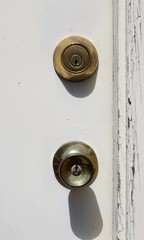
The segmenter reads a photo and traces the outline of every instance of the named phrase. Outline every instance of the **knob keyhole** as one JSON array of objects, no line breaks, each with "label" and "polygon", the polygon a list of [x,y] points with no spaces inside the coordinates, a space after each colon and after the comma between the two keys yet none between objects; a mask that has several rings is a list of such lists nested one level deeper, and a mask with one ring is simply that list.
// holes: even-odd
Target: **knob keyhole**
[{"label": "knob keyhole", "polygon": [[71,172],[74,176],[78,176],[82,173],[82,169],[81,166],[77,165],[75,165],[71,168]]}]

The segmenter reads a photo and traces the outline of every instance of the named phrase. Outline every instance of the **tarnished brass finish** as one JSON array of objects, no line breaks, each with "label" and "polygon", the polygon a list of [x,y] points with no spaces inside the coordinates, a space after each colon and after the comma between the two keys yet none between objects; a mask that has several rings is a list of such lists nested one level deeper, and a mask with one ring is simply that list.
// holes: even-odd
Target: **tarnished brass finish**
[{"label": "tarnished brass finish", "polygon": [[96,155],[92,148],[88,145],[82,142],[76,141],[72,141],[74,142],[69,142],[61,146],[57,151],[54,156],[53,161],[53,166],[55,175],[58,181],[64,186],[70,189],[75,188],[79,188],[84,186],[88,186],[93,183],[93,182],[97,176],[98,172],[98,163]]},{"label": "tarnished brass finish", "polygon": [[72,36],[64,39],[58,44],[54,52],[53,58],[54,66],[55,70],[59,76],[67,80],[76,82],[85,80],[92,76],[95,71],[97,70],[98,66],[98,56],[97,51],[93,44],[88,40],[82,37],[78,36]]}]

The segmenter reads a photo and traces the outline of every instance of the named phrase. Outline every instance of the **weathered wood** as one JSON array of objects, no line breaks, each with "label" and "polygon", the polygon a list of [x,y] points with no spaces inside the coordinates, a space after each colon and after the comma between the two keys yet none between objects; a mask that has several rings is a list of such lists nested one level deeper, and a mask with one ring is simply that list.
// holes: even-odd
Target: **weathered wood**
[{"label": "weathered wood", "polygon": [[144,165],[143,159],[144,155],[144,88],[144,43],[143,39],[144,33],[144,3],[140,0],[133,0],[121,1],[119,0],[114,3],[114,110],[115,108],[114,115],[114,135],[114,225],[114,239],[121,240],[127,239],[128,240],[143,240],[144,232],[144,177],[143,173]]},{"label": "weathered wood", "polygon": [[114,208],[113,221],[114,231],[113,239],[122,240],[126,240],[126,127],[126,123],[125,118],[126,120],[125,91],[126,93],[125,64],[126,55],[125,48],[125,1],[113,1],[114,7],[114,15],[113,13],[114,19],[114,27],[113,25],[114,33],[114,72],[113,76],[114,84],[113,106],[114,112],[114,122],[113,120],[114,126]]},{"label": "weathered wood", "polygon": [[127,15],[126,36],[127,36],[126,47],[127,63],[126,78],[127,87],[126,85],[126,95],[127,99],[126,103],[127,111],[127,239],[132,240],[136,239],[143,240],[144,236],[144,178],[143,171],[144,165],[143,161],[144,153],[144,104],[143,100],[144,96],[144,44],[143,40],[144,28],[144,2],[140,0],[127,0],[127,4],[126,7],[127,11]]}]

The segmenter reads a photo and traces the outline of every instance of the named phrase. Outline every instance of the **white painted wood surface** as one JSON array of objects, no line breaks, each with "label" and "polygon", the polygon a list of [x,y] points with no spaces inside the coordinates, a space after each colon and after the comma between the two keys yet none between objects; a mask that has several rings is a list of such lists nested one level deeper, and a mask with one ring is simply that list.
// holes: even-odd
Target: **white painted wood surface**
[{"label": "white painted wood surface", "polygon": [[126,60],[125,41],[126,37],[125,32],[126,23],[125,25],[125,14],[126,12],[125,1],[117,0],[119,1],[113,1],[113,37],[114,41],[113,62],[113,72],[114,70],[113,79],[113,125],[114,131],[113,129],[114,152],[114,188],[113,201],[114,205],[113,218],[113,239],[122,240],[126,240],[126,104],[125,106],[126,98],[126,81],[125,68]]},{"label": "white painted wood surface", "polygon": [[126,8],[127,10],[127,26],[126,30],[127,42],[126,48],[127,46],[127,70],[126,74],[127,86],[126,93],[127,99],[126,103],[127,109],[127,239],[132,240],[143,240],[144,236],[144,176],[143,172],[144,166],[144,2],[139,0],[127,0]]},{"label": "white painted wood surface", "polygon": [[144,208],[143,204],[144,200],[144,179],[143,170],[144,166],[143,162],[144,150],[143,146],[144,142],[144,104],[143,100],[144,96],[144,44],[143,40],[144,32],[144,2],[139,0],[133,0],[121,1],[114,1],[114,59],[117,59],[114,62],[114,98],[116,99],[114,115],[114,121],[116,118],[116,133],[114,130],[114,161],[115,165],[114,172],[115,193],[114,197],[115,201],[114,208],[114,239],[121,240],[143,240],[144,232]]},{"label": "white painted wood surface", "polygon": [[[1,109],[0,130],[0,191],[0,238],[5,240],[18,239],[54,239],[58,238],[69,239],[75,239],[79,238],[71,230],[68,205],[68,196],[72,206],[73,202],[79,202],[82,196],[88,204],[91,195],[91,204],[94,208],[95,199],[92,190],[87,191],[88,200],[83,191],[78,195],[73,195],[59,185],[54,178],[52,170],[52,157],[55,151],[63,142],[76,139],[89,142],[99,155],[101,172],[96,183],[91,187],[96,195],[99,208],[104,224],[102,232],[96,239],[111,239],[111,216],[112,208],[111,187],[111,181],[106,175],[106,169],[111,176],[112,165],[109,165],[111,155],[110,150],[111,140],[103,138],[111,135],[111,120],[109,104],[112,95],[110,81],[107,85],[108,74],[110,77],[112,68],[110,63],[111,55],[112,41],[110,33],[112,33],[111,22],[111,1],[93,1],[88,5],[83,1],[84,5],[81,9],[82,1],[77,1],[77,6],[67,4],[62,6],[57,0],[50,4],[46,1],[29,1],[21,2],[8,0],[0,3],[0,105]],[[114,205],[113,218],[113,239],[122,240],[143,240],[144,232],[144,213],[143,160],[144,152],[143,148],[144,132],[143,124],[144,120],[144,84],[143,80],[144,72],[144,48],[143,44],[144,24],[144,2],[137,0],[125,0],[113,1],[114,45],[114,99],[113,103],[114,127],[113,135],[114,139],[114,182],[113,201]],[[52,62],[52,54],[55,46],[62,37],[74,34],[83,35],[94,41],[98,48],[100,59],[100,66],[97,78],[96,86],[93,91],[94,82],[88,85],[88,93],[86,90],[87,86],[82,89],[73,87],[71,95],[67,90],[64,85],[60,82],[53,69]],[[93,107],[97,110],[104,109],[96,115],[89,121],[89,116]],[[77,222],[75,217],[81,220],[76,213],[71,220]],[[105,188],[102,195],[101,187],[106,185],[110,188]],[[107,117],[107,112],[109,116],[109,122],[104,121]],[[105,154],[109,162],[105,165]],[[73,231],[78,231],[75,223]],[[103,14],[99,11],[102,6]],[[109,125],[109,132],[105,131]],[[106,44],[105,39],[109,39]],[[109,142],[109,146],[105,143]]]},{"label": "white painted wood surface", "polygon": [[[112,35],[112,1],[87,0],[79,0],[75,2],[54,0],[27,0],[23,1],[13,0],[0,1],[0,81],[1,85],[0,92],[0,107],[1,111],[0,128],[0,240],[34,240],[61,239],[65,240],[84,239],[112,240],[112,209],[113,201],[112,197],[113,159],[112,148],[113,144],[112,127],[112,64],[113,60],[112,51],[113,40]],[[91,145],[98,155],[99,163],[99,174],[97,179],[90,189],[78,192],[70,192],[59,184],[54,177],[52,166],[52,159],[55,152],[60,145],[71,140],[81,140]],[[53,68],[52,55],[56,45],[64,36],[77,35],[85,36],[95,44],[98,50],[100,63],[97,76],[93,76],[91,80],[83,83],[76,84],[60,81]]]}]

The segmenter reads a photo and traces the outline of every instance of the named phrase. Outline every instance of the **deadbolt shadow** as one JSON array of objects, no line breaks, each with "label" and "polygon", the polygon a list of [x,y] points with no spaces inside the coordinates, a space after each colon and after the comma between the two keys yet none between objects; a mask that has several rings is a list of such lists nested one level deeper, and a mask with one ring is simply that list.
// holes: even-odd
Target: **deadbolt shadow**
[{"label": "deadbolt shadow", "polygon": [[83,240],[91,240],[96,238],[101,232],[103,228],[103,222],[99,207],[97,201],[95,194],[91,188],[84,188],[86,189],[75,190],[71,190],[69,196],[69,205],[70,221],[72,230],[75,235],[79,238]]},{"label": "deadbolt shadow", "polygon": [[90,78],[86,80],[81,82],[77,82],[73,83],[74,82],[67,81],[60,77],[59,77],[62,83],[68,92],[73,96],[77,98],[84,98],[88,96],[94,91],[96,83],[97,76],[97,72],[95,72]]}]

